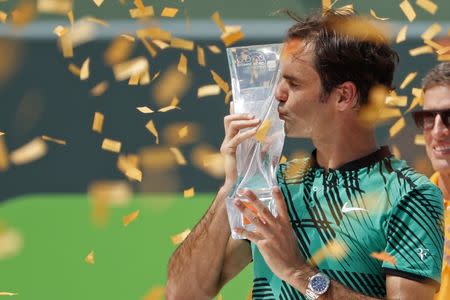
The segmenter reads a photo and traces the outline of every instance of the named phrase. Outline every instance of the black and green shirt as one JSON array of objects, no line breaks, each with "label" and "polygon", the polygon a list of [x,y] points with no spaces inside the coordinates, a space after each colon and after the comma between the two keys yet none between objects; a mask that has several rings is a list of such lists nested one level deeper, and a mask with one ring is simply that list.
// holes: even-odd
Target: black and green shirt
[{"label": "black and green shirt", "polygon": [[[418,173],[404,162],[393,157],[386,146],[368,156],[349,163],[336,170],[331,169],[325,170],[316,164],[315,153],[309,158],[291,161],[279,166],[277,177],[287,205],[291,223],[301,253],[308,262],[313,263],[311,257],[326,246],[337,242],[345,246],[345,254],[338,259],[328,255],[317,264],[318,269],[332,279],[357,292],[374,297],[386,296],[385,275],[389,274],[419,281],[427,281],[439,287],[443,250],[443,204],[441,191],[423,175]],[[266,264],[257,247],[252,243],[252,251],[254,267],[253,299],[305,299],[299,292],[275,276]],[[370,254],[386,252],[389,258],[394,258],[396,263],[374,259]]]}]

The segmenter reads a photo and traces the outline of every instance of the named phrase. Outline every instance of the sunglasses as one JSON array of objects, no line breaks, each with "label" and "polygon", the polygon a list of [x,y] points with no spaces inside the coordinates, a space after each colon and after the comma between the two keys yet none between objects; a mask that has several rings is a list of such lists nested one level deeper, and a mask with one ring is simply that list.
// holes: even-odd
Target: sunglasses
[{"label": "sunglasses", "polygon": [[450,109],[446,109],[442,110],[424,110],[412,112],[412,115],[416,125],[419,129],[424,130],[429,130],[433,128],[435,123],[436,115],[439,115],[444,125],[448,128],[450,123]]}]

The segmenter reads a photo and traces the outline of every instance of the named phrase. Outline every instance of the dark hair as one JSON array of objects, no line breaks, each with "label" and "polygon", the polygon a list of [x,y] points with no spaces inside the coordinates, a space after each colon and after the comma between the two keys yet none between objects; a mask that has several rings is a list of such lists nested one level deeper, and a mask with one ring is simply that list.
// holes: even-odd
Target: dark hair
[{"label": "dark hair", "polygon": [[337,10],[329,10],[303,18],[291,12],[286,13],[297,22],[287,32],[286,40],[301,39],[313,52],[315,56],[315,67],[321,79],[323,95],[328,95],[335,87],[344,82],[350,81],[357,86],[359,106],[367,103],[370,89],[377,85],[382,85],[391,91],[394,70],[399,60],[398,54],[388,45],[387,38],[367,20],[355,14],[352,8],[344,8]]},{"label": "dark hair", "polygon": [[437,86],[450,86],[450,62],[445,62],[437,65],[431,69],[423,79],[422,82],[422,87],[424,92],[428,89]]}]

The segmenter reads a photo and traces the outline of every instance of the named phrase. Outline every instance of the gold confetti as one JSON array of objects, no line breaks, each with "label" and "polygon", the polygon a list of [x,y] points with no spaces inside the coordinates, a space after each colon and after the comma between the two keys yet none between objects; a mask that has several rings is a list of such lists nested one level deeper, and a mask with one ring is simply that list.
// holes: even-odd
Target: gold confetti
[{"label": "gold confetti", "polygon": [[401,111],[398,109],[388,108],[384,108],[381,112],[379,116],[380,121],[381,121],[392,118],[396,117],[400,117],[401,115]]},{"label": "gold confetti", "polygon": [[220,94],[221,90],[219,86],[216,84],[212,84],[214,85],[208,85],[202,86],[198,88],[197,97],[200,98],[208,96],[216,95]]},{"label": "gold confetti", "polygon": [[103,114],[99,112],[95,112],[94,117],[92,128],[93,131],[96,132],[101,133],[103,129],[104,117],[104,115]]},{"label": "gold confetti", "polygon": [[152,42],[162,50],[163,50],[169,47],[169,44],[166,43],[160,40],[152,40]]},{"label": "gold confetti", "polygon": [[65,15],[70,11],[72,10],[72,4],[73,4],[72,0],[38,0],[37,3],[37,11],[41,13],[56,14]]},{"label": "gold confetti", "polygon": [[441,49],[444,48],[443,46],[431,40],[424,40],[424,43],[429,46],[436,50],[436,51]]},{"label": "gold confetti", "polygon": [[404,0],[404,1],[400,3],[400,7],[403,12],[410,22],[411,22],[415,19],[416,15],[416,14],[413,8],[409,2],[408,0]]},{"label": "gold confetti", "polygon": [[98,7],[99,7],[103,4],[104,0],[93,0],[93,1],[97,6]]},{"label": "gold confetti", "polygon": [[139,216],[140,210],[136,210],[130,214],[123,217],[123,224],[126,228],[131,222],[135,221],[138,216]]},{"label": "gold confetti", "polygon": [[415,137],[415,141],[413,142],[417,145],[425,145],[425,140],[423,134],[418,134]]},{"label": "gold confetti", "polygon": [[407,113],[413,110],[417,105],[421,104],[422,101],[421,98],[417,97],[415,97],[412,102],[410,106],[405,113]]},{"label": "gold confetti", "polygon": [[156,287],[152,287],[148,294],[144,296],[145,297],[141,300],[162,300],[165,292],[165,288],[161,286],[154,286]]},{"label": "gold confetti", "polygon": [[421,38],[424,40],[430,40],[434,38],[442,29],[442,26],[437,23],[435,23],[430,26],[422,33]]},{"label": "gold confetti", "polygon": [[66,145],[66,141],[47,136],[48,135],[44,135],[40,137],[45,141],[48,141],[53,142],[57,144],[64,145]]},{"label": "gold confetti", "polygon": [[63,52],[63,56],[66,58],[74,57],[73,56],[73,45],[72,40],[69,34],[70,33],[66,33],[62,35],[59,40]]},{"label": "gold confetti", "polygon": [[446,47],[440,49],[436,51],[438,55],[442,55],[446,53],[450,50],[450,46]]},{"label": "gold confetti", "polygon": [[225,98],[225,102],[226,104],[230,103],[231,98],[232,96],[232,92],[230,91],[226,94]]},{"label": "gold confetti", "polygon": [[221,78],[215,71],[211,70],[211,72],[213,79],[222,90],[226,93],[228,93],[230,90],[228,83]]},{"label": "gold confetti", "polygon": [[90,94],[93,96],[100,96],[104,93],[105,93],[109,86],[109,85],[108,81],[102,81],[96,85],[90,90]]},{"label": "gold confetti", "polygon": [[17,293],[5,292],[0,292],[0,296],[12,296],[19,295]]},{"label": "gold confetti", "polygon": [[217,11],[213,13],[211,17],[223,33],[224,32],[226,31],[225,26],[220,16],[218,11]]},{"label": "gold confetti", "polygon": [[142,113],[146,114],[151,113],[155,112],[154,111],[148,107],[146,106],[142,106],[144,107],[137,107],[136,109]]},{"label": "gold confetti", "polygon": [[110,27],[109,23],[106,21],[98,18],[90,17],[86,17],[85,19],[86,21],[98,24],[104,27]]},{"label": "gold confetti", "polygon": [[194,197],[195,193],[194,187],[192,187],[186,190],[184,190],[184,198],[189,198]]},{"label": "gold confetti", "polygon": [[191,159],[194,166],[200,169],[209,175],[215,178],[219,179],[223,179],[225,174],[224,165],[224,161],[223,157],[220,152],[214,149],[208,145],[200,145],[193,150],[191,154]]},{"label": "gold confetti", "polygon": [[167,17],[171,18],[175,17],[178,12],[178,10],[177,8],[165,7],[161,13],[161,17]]},{"label": "gold confetti", "polygon": [[402,27],[397,35],[396,39],[396,43],[400,43],[406,40],[406,37],[408,26],[406,25]]},{"label": "gold confetti", "polygon": [[328,243],[313,254],[310,259],[311,264],[315,266],[319,265],[322,261],[328,257],[332,258],[336,260],[340,260],[341,259],[347,255],[347,251],[348,249],[345,243],[341,242],[342,241],[333,240]]},{"label": "gold confetti", "polygon": [[175,147],[169,147],[170,151],[174,154],[176,161],[179,165],[186,165],[187,163],[185,158],[179,149]]},{"label": "gold confetti", "polygon": [[3,224],[1,224],[0,241],[0,260],[12,257],[18,255],[23,248],[24,243],[24,239],[22,234],[14,229],[10,228]]},{"label": "gold confetti", "polygon": [[389,133],[391,138],[397,135],[405,126],[405,120],[402,116],[389,130]]},{"label": "gold confetti", "polygon": [[115,78],[119,81],[127,79],[131,77],[132,75],[137,74],[141,74],[146,71],[148,70],[149,66],[148,61],[145,57],[141,56],[119,64],[114,65],[113,67],[113,71]]},{"label": "gold confetti", "polygon": [[159,144],[159,136],[157,131],[153,122],[153,120],[151,120],[146,124],[146,128],[156,137],[156,144]]},{"label": "gold confetti", "polygon": [[219,48],[215,45],[209,45],[208,48],[212,53],[216,54],[220,54],[221,52],[220,48]]},{"label": "gold confetti", "polygon": [[390,263],[395,266],[396,265],[396,261],[395,257],[394,257],[390,255],[386,252],[382,251],[383,252],[373,252],[369,255],[372,257],[376,259],[381,261]]},{"label": "gold confetti", "polygon": [[205,66],[206,64],[205,60],[205,56],[203,48],[199,46],[197,46],[197,56],[198,64],[202,66]]},{"label": "gold confetti", "polygon": [[24,26],[28,24],[35,18],[36,14],[36,9],[35,2],[33,1],[26,0],[24,1],[20,1],[18,6],[11,12],[12,19],[12,23],[17,26]]},{"label": "gold confetti", "polygon": [[417,5],[423,9],[431,14],[435,14],[438,8],[436,4],[433,2],[429,0],[417,0],[416,3]]},{"label": "gold confetti", "polygon": [[412,56],[417,56],[419,55],[433,53],[433,48],[427,45],[428,46],[423,46],[419,47],[409,50],[409,54]]},{"label": "gold confetti", "polygon": [[241,40],[244,38],[244,34],[243,33],[240,29],[240,26],[237,26],[237,28],[232,29],[223,33],[222,32],[221,39],[227,48],[228,47]]},{"label": "gold confetti", "polygon": [[158,112],[165,112],[170,111],[176,109],[180,109],[179,107],[171,105],[164,107],[158,110]]},{"label": "gold confetti", "polygon": [[164,138],[167,142],[167,144],[172,146],[175,145],[191,144],[200,139],[200,134],[201,128],[197,123],[175,122],[171,123],[163,129],[163,134]]},{"label": "gold confetti", "polygon": [[179,72],[185,75],[187,75],[187,59],[185,55],[184,54],[180,54],[180,60],[179,58],[178,68],[177,68]]},{"label": "gold confetti", "polygon": [[95,255],[94,251],[92,251],[85,257],[85,261],[87,264],[91,264],[91,265],[95,264],[95,260],[94,255]]},{"label": "gold confetti", "polygon": [[70,10],[67,14],[67,16],[69,20],[71,26],[71,30],[73,30],[74,22],[74,14],[72,10]]},{"label": "gold confetti", "polygon": [[386,18],[378,17],[373,9],[370,9],[370,12],[371,16],[378,20],[385,21],[385,20],[389,20],[389,18]]},{"label": "gold confetti", "polygon": [[39,159],[43,157],[47,152],[47,144],[40,138],[36,138],[19,148],[11,152],[10,157],[10,161],[16,165],[20,165],[28,163]]},{"label": "gold confetti", "polygon": [[141,9],[140,8],[130,9],[129,11],[131,18],[143,18],[150,17],[154,16],[154,11],[153,6],[148,6]]},{"label": "gold confetti", "polygon": [[161,76],[158,81],[153,84],[152,95],[156,102],[160,107],[167,106],[171,102],[174,97],[181,98],[188,90],[191,84],[191,77],[184,75],[178,71],[176,66],[169,66],[164,72]]},{"label": "gold confetti", "polygon": [[105,62],[109,65],[113,65],[121,63],[127,60],[131,55],[134,49],[135,45],[134,41],[131,41],[127,38],[120,36],[112,41],[112,42],[108,47],[104,54],[104,58]]},{"label": "gold confetti", "polygon": [[322,9],[323,11],[327,11],[327,10],[331,9],[332,5],[331,0],[323,0],[321,1],[322,3]]},{"label": "gold confetti", "polygon": [[450,54],[446,54],[448,55],[438,55],[438,61],[442,62],[443,61],[450,61]]},{"label": "gold confetti", "polygon": [[121,34],[120,37],[125,39],[129,41],[130,42],[134,43],[135,41],[135,37],[131,35],[127,34]]},{"label": "gold confetti", "polygon": [[143,72],[145,73],[140,74],[139,83],[141,85],[146,85],[150,83],[150,75],[148,71]]},{"label": "gold confetti", "polygon": [[172,38],[170,41],[170,43],[171,47],[176,48],[187,50],[191,50],[191,52],[194,48],[194,42],[192,41],[179,38]]},{"label": "gold confetti", "polygon": [[142,171],[136,168],[131,168],[127,170],[126,169],[125,175],[130,179],[140,182],[142,181]]},{"label": "gold confetti", "polygon": [[407,105],[407,97],[405,96],[400,96],[394,95],[392,96],[387,96],[385,102],[385,104],[393,106],[396,106],[403,107]]},{"label": "gold confetti", "polygon": [[7,13],[4,13],[6,12],[0,10],[0,22],[5,23],[7,19]]},{"label": "gold confetti", "polygon": [[400,89],[404,89],[407,86],[414,80],[417,75],[417,72],[412,72],[408,74],[403,81],[400,86]]},{"label": "gold confetti", "polygon": [[280,159],[279,164],[282,164],[287,162],[287,157],[284,155],[282,155]]},{"label": "gold confetti", "polygon": [[259,127],[255,135],[255,139],[262,143],[264,143],[266,137],[272,125],[272,121],[268,119],[265,119]]},{"label": "gold confetti", "polygon": [[181,128],[178,132],[178,136],[181,138],[183,138],[187,136],[188,132],[188,126],[185,126]]},{"label": "gold confetti", "polygon": [[146,8],[145,7],[142,1],[143,0],[136,0],[133,2],[137,8],[142,10]]},{"label": "gold confetti", "polygon": [[130,78],[128,84],[129,85],[138,85],[140,77],[141,77],[141,74],[133,74]]},{"label": "gold confetti", "polygon": [[105,138],[102,143],[102,149],[112,152],[119,153],[121,148],[121,142],[119,141],[114,140],[106,138]]},{"label": "gold confetti", "polygon": [[182,232],[178,234],[171,236],[171,240],[174,245],[177,245],[182,243],[187,237],[190,233],[191,232],[190,229],[187,229]]},{"label": "gold confetti", "polygon": [[72,63],[70,65],[69,63],[68,69],[71,73],[78,77],[80,77],[80,75],[81,71],[79,67]]},{"label": "gold confetti", "polygon": [[170,41],[172,38],[171,33],[167,31],[163,30],[159,27],[149,27],[149,28],[137,30],[136,33],[139,38],[144,38],[149,37],[153,40],[155,40]]},{"label": "gold confetti", "polygon": [[90,62],[90,58],[87,58],[83,63],[80,72],[80,79],[83,80],[87,80],[89,78],[90,72],[89,68]]},{"label": "gold confetti", "polygon": [[6,145],[3,134],[1,135],[0,136],[0,171],[6,171],[9,167],[9,162],[7,146]]},{"label": "gold confetti", "polygon": [[417,88],[413,88],[412,91],[412,95],[416,96],[414,97],[419,97],[419,98],[423,97],[423,89]]},{"label": "gold confetti", "polygon": [[171,107],[175,107],[178,106],[179,102],[180,102],[178,98],[177,97],[173,97],[173,98],[169,106]]},{"label": "gold confetti", "polygon": [[53,33],[59,37],[60,37],[65,34],[67,33],[67,28],[60,25],[58,25],[58,26],[54,28]]}]

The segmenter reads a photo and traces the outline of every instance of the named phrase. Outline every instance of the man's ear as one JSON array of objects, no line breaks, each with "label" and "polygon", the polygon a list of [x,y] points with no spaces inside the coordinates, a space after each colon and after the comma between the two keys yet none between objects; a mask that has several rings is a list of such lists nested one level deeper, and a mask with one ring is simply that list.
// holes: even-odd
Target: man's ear
[{"label": "man's ear", "polygon": [[358,101],[358,97],[356,85],[352,82],[350,81],[346,81],[335,88],[337,93],[337,99],[336,103],[338,111],[343,111],[345,110],[352,109],[357,105]]}]

